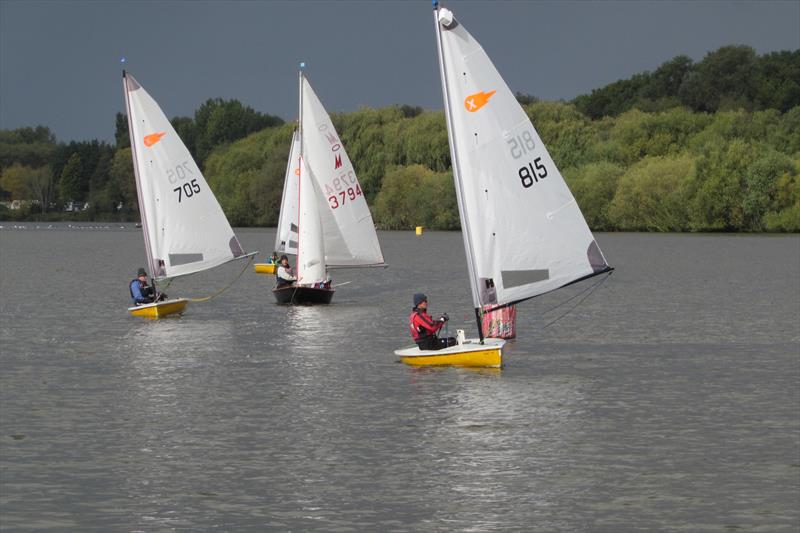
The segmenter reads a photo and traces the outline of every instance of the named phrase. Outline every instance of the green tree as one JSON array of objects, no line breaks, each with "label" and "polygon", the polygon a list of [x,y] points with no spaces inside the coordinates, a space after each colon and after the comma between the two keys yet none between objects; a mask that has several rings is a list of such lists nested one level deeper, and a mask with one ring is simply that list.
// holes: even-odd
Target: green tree
[{"label": "green tree", "polygon": [[680,231],[686,229],[688,220],[686,190],[684,184],[691,179],[694,172],[694,163],[688,155],[673,157],[647,157],[629,169],[619,180],[616,192],[608,210],[608,216],[612,224],[619,229],[641,231]]},{"label": "green tree", "polygon": [[76,151],[70,157],[62,171],[59,182],[59,195],[62,200],[66,202],[78,200],[82,199],[83,193],[83,175],[84,171],[80,156]]},{"label": "green tree", "polygon": [[786,196],[795,181],[797,171],[793,162],[789,157],[772,150],[765,150],[747,169],[745,177],[745,188],[742,206],[744,218],[743,229],[750,231],[761,231],[765,229],[766,223],[765,217],[769,211],[777,212],[791,206],[793,202]]},{"label": "green tree", "polygon": [[115,145],[117,149],[121,149],[130,147],[129,128],[127,118],[128,117],[120,112],[116,113],[115,132]]},{"label": "green tree", "polygon": [[251,133],[259,131],[265,128],[279,125],[284,122],[277,116],[265,115],[257,112],[251,108],[243,105],[237,100],[225,100],[218,98],[208,100],[195,112],[194,145],[194,154],[198,164],[203,166],[207,157],[215,147],[244,137]]},{"label": "green tree", "polygon": [[728,143],[707,148],[706,152],[697,160],[695,177],[687,186],[690,194],[689,211],[691,228],[695,230],[706,231],[736,231],[744,228],[745,218],[743,207],[743,199],[745,191],[745,177],[753,155],[759,148],[739,139],[735,139]]},{"label": "green tree", "polygon": [[564,172],[564,176],[575,198],[583,213],[587,223],[592,230],[605,231],[616,229],[609,219],[608,210],[616,192],[618,181],[625,171],[622,166],[606,161],[599,161],[590,163],[574,169],[568,169]]},{"label": "green tree", "polygon": [[679,91],[681,102],[697,111],[713,112],[719,109],[752,109],[756,90],[757,57],[754,50],[748,46],[725,46],[707,55],[686,78]]},{"label": "green tree", "polygon": [[138,201],[131,152],[131,147],[116,150],[112,159],[109,171],[109,179],[106,185],[106,191],[107,199],[115,206],[122,204],[121,214],[126,217],[130,217],[134,215],[138,208]]},{"label": "green tree", "polygon": [[406,229],[419,225],[426,226],[435,229],[457,229],[460,225],[454,186],[449,173],[436,173],[421,165],[412,165],[407,167],[396,167],[389,170],[383,180],[383,186],[375,201],[373,215],[377,225],[384,229]]},{"label": "green tree", "polygon": [[52,173],[48,165],[33,168],[16,163],[4,169],[0,178],[0,186],[11,193],[13,199],[28,201],[38,204],[40,212],[45,213],[48,209],[52,198],[53,186]]},{"label": "green tree", "polygon": [[54,134],[46,127],[38,126],[34,128],[21,128],[14,130],[0,130],[0,173],[5,168],[16,163],[31,167],[39,167],[49,163],[56,148],[56,140]]}]

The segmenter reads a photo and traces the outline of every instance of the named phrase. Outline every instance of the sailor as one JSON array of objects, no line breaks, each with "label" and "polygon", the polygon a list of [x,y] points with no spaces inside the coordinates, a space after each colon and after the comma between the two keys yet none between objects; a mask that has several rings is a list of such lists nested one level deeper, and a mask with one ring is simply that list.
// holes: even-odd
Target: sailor
[{"label": "sailor", "polygon": [[277,265],[279,262],[277,252],[273,251],[273,252],[269,258],[268,256],[267,263],[268,264],[273,264]]},{"label": "sailor", "polygon": [[280,257],[279,265],[276,271],[277,281],[277,288],[281,288],[292,285],[296,280],[293,270],[289,264],[288,258],[285,254]]},{"label": "sailor", "polygon": [[143,305],[166,299],[166,295],[160,292],[157,297],[153,287],[147,284],[147,274],[144,268],[139,268],[137,274],[137,278],[132,280],[129,284],[130,293],[133,300],[134,305]]},{"label": "sailor", "polygon": [[452,337],[440,338],[436,334],[449,319],[446,313],[435,320],[429,315],[427,311],[428,303],[426,295],[421,293],[416,293],[413,297],[413,302],[414,306],[409,317],[409,326],[411,335],[421,350],[437,350],[451,346],[456,345],[456,339]]}]

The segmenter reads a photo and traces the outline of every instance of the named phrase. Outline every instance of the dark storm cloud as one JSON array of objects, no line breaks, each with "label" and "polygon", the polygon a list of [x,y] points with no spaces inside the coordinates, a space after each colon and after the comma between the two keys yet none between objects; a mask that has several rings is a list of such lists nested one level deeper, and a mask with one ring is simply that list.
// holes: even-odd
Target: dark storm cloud
[{"label": "dark storm cloud", "polygon": [[[123,110],[119,57],[128,57],[127,67],[157,100],[168,116],[189,115],[208,97],[236,98],[260,111],[294,120],[297,106],[296,70],[300,60],[308,62],[307,74],[324,103],[331,111],[350,111],[362,106],[383,106],[396,103],[442,108],[430,1],[184,2],[0,1],[0,128],[49,125],[61,140],[113,138],[114,114]],[[648,1],[470,2],[454,0],[446,4],[483,45],[512,89],[547,99],[567,99],[644,70],[651,70],[680,53],[699,60],[708,52],[726,44],[748,44],[759,53],[800,48],[800,1]]]}]

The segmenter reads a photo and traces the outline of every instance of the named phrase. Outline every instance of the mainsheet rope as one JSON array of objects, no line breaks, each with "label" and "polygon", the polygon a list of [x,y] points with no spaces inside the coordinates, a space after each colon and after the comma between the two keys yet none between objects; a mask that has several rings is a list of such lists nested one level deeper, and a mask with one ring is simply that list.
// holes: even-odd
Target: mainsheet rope
[{"label": "mainsheet rope", "polygon": [[245,265],[240,273],[227,285],[218,291],[214,293],[209,296],[201,298],[189,298],[188,300],[191,302],[204,302],[209,301],[214,298],[218,296],[230,288],[244,273],[248,268],[253,261],[256,255],[251,255],[249,259]]},{"label": "mainsheet rope", "polygon": [[539,314],[542,316],[562,306],[580,296],[585,295],[576,304],[554,319],[538,329],[540,331],[545,329],[559,320],[571,312],[581,304],[587,298],[601,285],[608,279],[613,272],[612,270],[598,281],[562,302]]}]

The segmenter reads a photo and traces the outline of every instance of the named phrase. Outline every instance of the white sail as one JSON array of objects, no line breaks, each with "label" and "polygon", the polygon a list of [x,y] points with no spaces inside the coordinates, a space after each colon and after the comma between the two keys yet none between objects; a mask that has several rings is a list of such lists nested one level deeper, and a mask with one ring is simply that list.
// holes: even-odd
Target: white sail
[{"label": "white sail", "polygon": [[128,110],[130,138],[136,174],[138,196],[151,276],[157,279],[185,275],[215,267],[245,254],[220,206],[195,162],[167,118],[153,99],[129,73],[122,76]]},{"label": "white sail", "polygon": [[450,11],[440,8],[435,13],[443,88],[456,187],[475,306],[513,303],[556,289],[582,278],[607,270],[608,266],[571,193],[528,117],[480,45],[454,17]]},{"label": "white sail", "polygon": [[318,192],[315,184],[308,171],[308,167],[304,158],[300,156],[299,205],[299,235],[297,257],[297,271],[298,283],[302,285],[309,285],[326,280],[326,267],[324,254],[323,231],[319,214]]},{"label": "white sail", "polygon": [[294,131],[287,166],[285,178],[274,250],[280,253],[297,254],[298,224],[299,179],[300,175],[299,159],[300,155],[300,147],[298,131]]},{"label": "white sail", "polygon": [[350,160],[328,114],[304,76],[301,89],[302,107],[301,126],[303,155],[320,192],[320,213],[324,235],[326,263],[330,266],[362,266],[383,264],[384,260],[368,205]]}]

